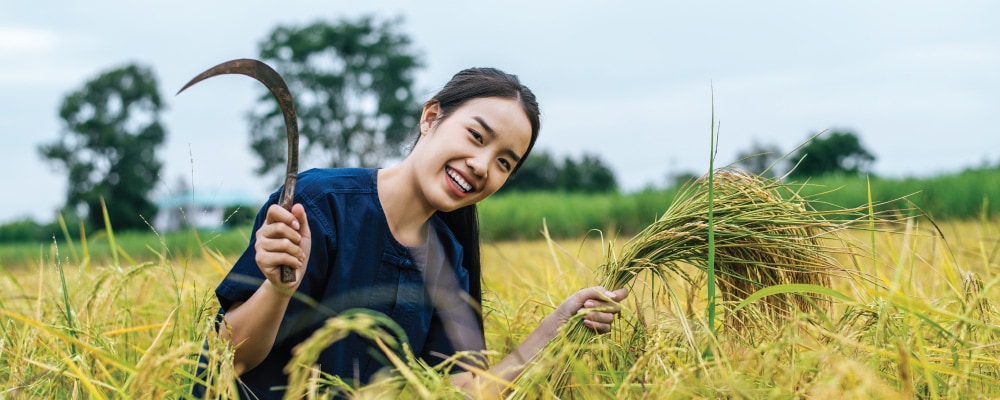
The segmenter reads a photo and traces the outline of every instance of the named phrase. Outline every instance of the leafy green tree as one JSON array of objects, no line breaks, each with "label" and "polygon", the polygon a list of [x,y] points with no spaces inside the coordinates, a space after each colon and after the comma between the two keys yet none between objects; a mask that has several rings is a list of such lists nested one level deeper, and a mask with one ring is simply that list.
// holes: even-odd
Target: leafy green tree
[{"label": "leafy green tree", "polygon": [[668,175],[666,178],[667,186],[669,188],[679,188],[685,185],[689,185],[702,177],[702,176],[692,171],[680,171]]},{"label": "leafy green tree", "polygon": [[736,165],[752,173],[759,175],[765,175],[771,177],[775,176],[776,172],[773,166],[780,158],[783,154],[778,146],[771,144],[762,144],[754,139],[750,148],[739,152],[737,158]]},{"label": "leafy green tree", "polygon": [[607,192],[617,190],[617,181],[611,169],[596,155],[584,154],[579,161],[567,156],[561,163],[556,161],[549,151],[535,150],[532,154],[519,169],[517,173],[502,187],[501,191],[555,191],[559,190],[570,192]]},{"label": "leafy green tree", "polygon": [[[589,154],[583,154],[579,163],[567,158],[564,165],[564,174],[569,177],[575,175],[574,180],[567,182],[565,189],[569,191],[576,191],[592,193],[597,192],[612,192],[617,190],[617,181],[612,171],[597,155]],[[574,170],[570,175],[571,164]]]},{"label": "leafy green tree", "polygon": [[580,169],[576,162],[572,158],[567,156],[564,160],[558,172],[557,183],[556,187],[564,191],[571,192],[575,191],[582,177]]},{"label": "leafy green tree", "polygon": [[[329,167],[358,166],[377,166],[388,160],[402,155],[408,138],[417,125],[421,106],[414,94],[414,71],[421,66],[417,54],[411,49],[410,38],[394,29],[400,20],[376,22],[370,17],[363,17],[355,21],[343,20],[336,23],[318,22],[302,27],[277,26],[260,46],[260,58],[271,65],[282,74],[294,99],[300,123],[300,134],[303,158],[317,152]],[[284,165],[287,145],[283,117],[270,92],[262,87],[258,105],[249,116],[251,127],[251,148],[261,157],[260,174]]]},{"label": "leafy green tree", "polygon": [[[845,174],[854,175],[867,173],[875,160],[875,156],[862,146],[859,138],[855,133],[847,131],[835,131],[827,135],[817,137],[801,148],[790,157],[789,162],[793,164],[792,176],[817,176],[831,174]],[[799,163],[795,167],[794,163]]]},{"label": "leafy green tree", "polygon": [[503,191],[543,191],[556,189],[559,177],[559,168],[551,155],[548,151],[542,151],[536,150],[526,159],[524,164],[520,166],[518,170],[501,189]]},{"label": "leafy green tree", "polygon": [[54,142],[40,145],[38,149],[42,157],[67,173],[68,189],[66,207],[72,209],[82,208],[91,227],[104,227],[101,200],[105,201],[110,219],[117,229],[128,229],[146,227],[143,218],[152,218],[156,211],[155,205],[149,198],[149,193],[157,183],[162,164],[156,157],[156,149],[163,143],[166,133],[160,122],[160,113],[163,107],[155,76],[150,68],[134,64],[130,64],[103,73],[66,97],[60,107],[59,114],[65,127]]},{"label": "leafy green tree", "polygon": [[38,223],[32,219],[28,218],[22,218],[17,220],[11,221],[0,225],[0,243],[15,242],[25,242],[43,240],[47,239],[43,233],[43,227]]}]

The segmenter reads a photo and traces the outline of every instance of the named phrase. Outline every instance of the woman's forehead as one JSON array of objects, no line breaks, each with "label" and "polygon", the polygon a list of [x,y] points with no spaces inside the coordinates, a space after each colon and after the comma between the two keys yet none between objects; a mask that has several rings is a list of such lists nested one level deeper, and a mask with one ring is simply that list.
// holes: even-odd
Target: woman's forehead
[{"label": "woman's forehead", "polygon": [[[463,114],[467,118],[481,119],[499,133],[517,134],[521,131],[526,131],[530,141],[531,131],[531,123],[519,100],[505,97],[482,97],[467,101],[452,114]],[[501,130],[509,132],[499,132]]]},{"label": "woman's forehead", "polygon": [[523,154],[531,140],[532,127],[527,115],[519,100],[510,98],[498,97],[486,97],[469,100],[456,110],[453,114],[464,118],[465,122],[480,125],[489,135],[495,135],[498,140],[514,142],[520,144],[514,148],[519,154]]}]

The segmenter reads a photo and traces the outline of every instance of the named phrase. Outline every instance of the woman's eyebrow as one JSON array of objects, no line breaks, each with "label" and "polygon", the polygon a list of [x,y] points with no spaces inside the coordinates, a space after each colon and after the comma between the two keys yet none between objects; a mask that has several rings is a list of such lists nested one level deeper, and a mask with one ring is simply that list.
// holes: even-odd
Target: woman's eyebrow
[{"label": "woman's eyebrow", "polygon": [[[496,139],[497,133],[486,122],[482,117],[478,116],[473,116],[473,119],[477,121],[486,132],[490,135],[492,139]],[[521,158],[518,154],[511,149],[508,148],[503,151],[516,163],[520,162]]]}]

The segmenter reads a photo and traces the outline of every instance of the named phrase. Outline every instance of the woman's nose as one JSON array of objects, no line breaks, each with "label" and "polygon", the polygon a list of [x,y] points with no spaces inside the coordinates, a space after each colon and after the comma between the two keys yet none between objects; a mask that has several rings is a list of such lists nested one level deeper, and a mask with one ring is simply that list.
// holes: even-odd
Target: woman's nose
[{"label": "woman's nose", "polygon": [[467,158],[467,164],[475,175],[479,176],[484,179],[487,177],[488,171],[487,163],[485,155],[477,155],[479,156],[471,157]]}]

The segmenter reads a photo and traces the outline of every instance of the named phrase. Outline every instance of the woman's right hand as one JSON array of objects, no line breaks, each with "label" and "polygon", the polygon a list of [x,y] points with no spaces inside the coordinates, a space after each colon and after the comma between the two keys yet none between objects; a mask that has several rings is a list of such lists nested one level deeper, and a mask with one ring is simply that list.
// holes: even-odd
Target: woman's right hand
[{"label": "woman's right hand", "polygon": [[610,332],[612,324],[620,311],[620,302],[628,296],[629,292],[628,288],[621,288],[612,292],[600,286],[578,290],[558,306],[556,310],[551,314],[560,327],[566,324],[575,314],[584,314],[583,324],[589,328],[601,334]]},{"label": "woman's right hand", "polygon": [[[268,208],[263,225],[257,230],[255,247],[256,253],[255,261],[262,272],[270,283],[277,287],[292,289],[297,288],[301,281],[308,261],[311,248],[311,234],[306,214],[304,208],[301,204],[295,204],[290,211],[275,204]],[[281,281],[281,266],[287,266],[293,269],[296,278],[294,282],[285,283]]]}]

